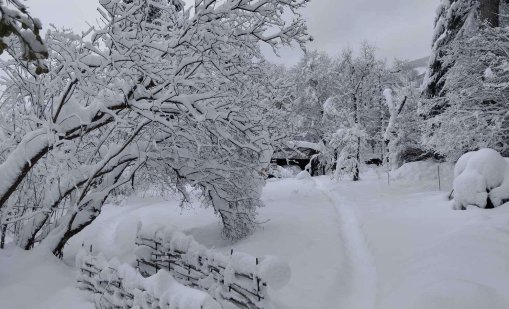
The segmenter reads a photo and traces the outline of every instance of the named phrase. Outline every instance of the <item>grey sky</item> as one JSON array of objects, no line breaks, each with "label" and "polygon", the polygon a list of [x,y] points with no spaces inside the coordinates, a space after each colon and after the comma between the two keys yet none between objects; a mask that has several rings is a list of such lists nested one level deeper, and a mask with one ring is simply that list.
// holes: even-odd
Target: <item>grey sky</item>
[{"label": "grey sky", "polygon": [[[304,13],[308,21],[309,29],[315,40],[309,48],[324,50],[334,56],[346,47],[356,48],[363,40],[376,44],[380,56],[389,60],[396,58],[410,60],[429,55],[435,11],[440,0],[312,0]],[[93,25],[98,15],[96,9],[99,0],[28,0],[27,3],[33,15],[39,17],[45,26],[52,23],[59,27],[63,26],[79,30],[85,29],[87,20]],[[277,62],[292,64],[300,57],[301,53],[295,50],[284,50]],[[268,55],[270,59],[276,60],[274,56]]]}]

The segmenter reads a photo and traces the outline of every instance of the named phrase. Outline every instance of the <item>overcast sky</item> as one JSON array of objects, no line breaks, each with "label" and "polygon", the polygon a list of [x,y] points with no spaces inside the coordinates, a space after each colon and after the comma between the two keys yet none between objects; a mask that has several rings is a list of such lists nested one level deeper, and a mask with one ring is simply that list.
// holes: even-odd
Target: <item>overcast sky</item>
[{"label": "overcast sky", "polygon": [[[379,56],[390,61],[395,58],[411,60],[427,56],[430,50],[435,10],[440,0],[311,0],[304,13],[308,21],[309,29],[315,41],[309,46],[313,49],[323,50],[333,55],[348,47],[355,49],[363,40],[376,44]],[[99,0],[28,0],[27,3],[30,8],[31,13],[41,19],[45,27],[51,23],[60,27],[64,26],[78,30],[85,30],[87,21],[94,25],[98,15],[96,9]],[[282,58],[277,61],[288,64],[294,64],[300,56],[300,52],[292,50],[286,50],[281,53]],[[269,55],[270,60],[276,58]]]}]

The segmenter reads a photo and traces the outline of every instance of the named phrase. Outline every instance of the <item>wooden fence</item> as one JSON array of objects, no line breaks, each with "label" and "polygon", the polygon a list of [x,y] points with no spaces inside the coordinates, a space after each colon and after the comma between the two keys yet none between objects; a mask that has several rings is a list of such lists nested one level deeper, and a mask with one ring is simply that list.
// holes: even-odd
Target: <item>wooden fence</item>
[{"label": "wooden fence", "polygon": [[[289,267],[285,264],[274,260],[269,257],[256,258],[248,255],[231,251],[229,256],[207,249],[194,241],[191,237],[178,233],[170,233],[158,231],[151,234],[138,233],[137,242],[139,248],[138,252],[137,267],[143,276],[150,276],[163,269],[171,273],[176,280],[184,285],[205,291],[217,301],[225,307],[230,308],[232,304],[237,308],[248,309],[266,309],[269,303],[268,286],[272,283],[280,286],[286,284],[289,278]],[[270,273],[285,274],[271,281]]]},{"label": "wooden fence", "polygon": [[122,309],[126,308],[155,309],[221,309],[221,306],[206,293],[179,284],[169,273],[162,271],[148,278],[142,277],[135,268],[127,264],[122,265],[114,260],[108,261],[101,255],[95,255],[91,252],[82,253],[79,259],[80,274],[78,279],[79,287],[84,290],[89,291],[96,307],[102,309]]}]

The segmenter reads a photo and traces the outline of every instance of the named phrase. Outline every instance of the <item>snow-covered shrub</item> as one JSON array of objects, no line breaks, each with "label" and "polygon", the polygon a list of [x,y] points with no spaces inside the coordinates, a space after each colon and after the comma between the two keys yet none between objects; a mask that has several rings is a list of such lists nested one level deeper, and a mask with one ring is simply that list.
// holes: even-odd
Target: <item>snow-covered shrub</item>
[{"label": "snow-covered shrub", "polygon": [[353,175],[354,179],[359,172],[360,161],[359,150],[360,146],[364,144],[367,138],[367,135],[365,131],[354,127],[355,128],[343,128],[339,129],[333,134],[329,143],[331,148],[334,149],[336,155],[334,176],[337,180],[343,175]]},{"label": "snow-covered shrub", "polygon": [[463,209],[470,205],[486,208],[490,203],[495,207],[500,206],[504,200],[509,199],[509,164],[498,152],[492,149],[485,148],[474,152],[470,152],[463,155],[456,164],[454,172],[455,179],[453,183],[454,193],[454,205],[455,209]]}]

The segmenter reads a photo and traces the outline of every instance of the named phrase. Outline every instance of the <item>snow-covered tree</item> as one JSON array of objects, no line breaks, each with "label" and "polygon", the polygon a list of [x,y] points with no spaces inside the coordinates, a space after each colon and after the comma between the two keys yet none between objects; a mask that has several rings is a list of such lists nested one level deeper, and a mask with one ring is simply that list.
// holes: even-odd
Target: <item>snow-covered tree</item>
[{"label": "snow-covered tree", "polygon": [[332,92],[334,81],[331,80],[332,76],[332,60],[327,54],[314,51],[305,54],[298,64],[292,68],[291,73],[293,81],[295,99],[292,105],[292,110],[294,114],[293,121],[295,123],[298,133],[294,139],[304,141],[318,143],[324,138],[323,113],[323,105],[328,98],[332,96]]},{"label": "snow-covered tree", "polygon": [[[442,90],[448,70],[455,62],[446,61],[443,57],[449,44],[462,37],[474,32],[477,27],[476,15],[478,2],[475,0],[442,0],[437,9],[437,15],[435,21],[432,48],[432,53],[429,62],[429,69],[426,75],[423,87],[423,94],[425,98],[430,98],[438,96],[442,94]],[[441,106],[434,106],[431,110],[432,115],[439,112],[444,108]]]},{"label": "snow-covered tree", "polygon": [[[506,152],[505,94],[501,86],[507,74],[501,69],[507,59],[505,43],[507,32],[504,28],[497,28],[507,8],[498,1],[487,0],[483,1],[449,1],[442,1],[435,28],[435,39],[429,72],[427,76],[419,113],[424,116],[425,124],[423,135],[423,144],[428,150],[453,160],[457,159],[462,153],[482,147],[491,147],[502,152]],[[496,70],[498,74],[491,74]]]},{"label": "snow-covered tree", "polygon": [[396,61],[388,76],[383,93],[388,118],[387,122],[383,122],[385,126],[383,130],[383,137],[386,148],[387,155],[384,161],[389,164],[389,168],[394,169],[399,167],[404,163],[422,159],[425,153],[421,148],[420,144],[422,121],[419,117],[418,112],[418,105],[419,93],[417,73],[403,61]]},{"label": "snow-covered tree", "polygon": [[508,32],[506,28],[494,28],[486,27],[473,36],[458,41],[451,45],[447,57],[453,58],[455,63],[449,70],[447,80],[444,85],[445,95],[430,100],[449,106],[442,113],[426,121],[424,131],[424,145],[430,149],[453,160],[457,159],[462,154],[468,151],[486,147],[492,148],[506,155],[509,154],[509,116],[507,112],[507,86],[509,82],[509,58],[507,51],[509,47]]},{"label": "snow-covered tree", "polygon": [[368,140],[375,139],[381,142],[379,109],[382,98],[380,79],[381,71],[384,67],[384,63],[376,59],[374,47],[363,43],[358,56],[354,56],[353,51],[346,51],[334,62],[332,78],[334,82],[332,96],[324,103],[324,119],[328,127],[327,139],[328,143],[328,160],[338,175],[343,171],[350,173],[354,181],[359,180],[362,149],[367,145]]},{"label": "snow-covered tree", "polygon": [[[49,73],[39,76],[31,75],[21,61],[14,59],[1,64],[10,77],[6,79],[2,117],[10,120],[4,125],[2,137],[7,142],[1,153],[0,170],[0,209],[3,222],[23,222],[25,226],[19,234],[19,242],[25,249],[40,241],[44,241],[55,254],[60,254],[67,240],[93,221],[99,213],[102,205],[112,190],[132,179],[142,166],[164,164],[178,183],[183,180],[201,189],[222,220],[228,237],[235,238],[244,236],[256,226],[256,208],[260,205],[261,171],[268,162],[271,150],[265,127],[260,119],[249,117],[257,102],[245,86],[259,73],[263,59],[258,44],[267,44],[275,48],[295,42],[303,45],[308,38],[304,24],[297,12],[307,1],[259,0],[199,1],[189,11],[174,3],[158,2],[156,15],[148,8],[156,2],[145,0],[101,0],[101,7],[104,26],[90,31],[85,37],[51,30],[46,41],[51,52],[48,62]],[[291,22],[283,22],[283,12],[292,12],[297,17]],[[33,208],[27,199],[38,200],[38,206]],[[14,214],[15,206],[23,211]]]}]

